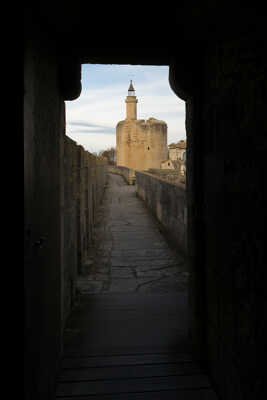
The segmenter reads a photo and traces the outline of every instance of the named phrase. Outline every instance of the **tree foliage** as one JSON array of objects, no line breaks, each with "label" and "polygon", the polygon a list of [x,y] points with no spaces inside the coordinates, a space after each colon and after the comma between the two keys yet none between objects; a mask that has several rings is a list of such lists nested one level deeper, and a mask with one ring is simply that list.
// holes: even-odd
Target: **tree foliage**
[{"label": "tree foliage", "polygon": [[110,164],[114,165],[116,161],[116,149],[113,147],[111,147],[105,150],[102,150],[99,152],[99,156],[107,158],[109,164]]}]

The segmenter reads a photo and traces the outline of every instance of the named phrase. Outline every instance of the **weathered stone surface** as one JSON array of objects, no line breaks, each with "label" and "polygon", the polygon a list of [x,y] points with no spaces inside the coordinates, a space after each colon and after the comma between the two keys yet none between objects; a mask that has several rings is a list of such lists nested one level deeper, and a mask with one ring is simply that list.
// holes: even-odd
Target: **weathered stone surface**
[{"label": "weathered stone surface", "polygon": [[[185,185],[185,181],[181,175],[180,173],[180,169],[163,169],[166,168],[163,164],[162,166],[162,169],[149,169],[148,172],[156,176],[169,182],[170,183],[177,184],[181,184]],[[168,159],[167,161],[164,163],[167,163]]]},{"label": "weathered stone surface", "polygon": [[[27,42],[24,55],[24,174],[24,222],[25,226],[24,245],[24,288],[23,295],[24,311],[24,378],[24,398],[46,400],[54,397],[54,378],[58,364],[61,344],[60,344],[62,329],[61,312],[64,304],[61,298],[61,291],[64,285],[61,281],[61,271],[62,265],[61,248],[63,244],[61,226],[61,192],[63,185],[61,148],[65,127],[65,106],[58,90],[57,72],[57,61],[52,49],[42,43]],[[14,248],[13,253],[21,253]],[[70,287],[70,280],[65,286]]]},{"label": "weathered stone surface", "polygon": [[135,172],[134,170],[127,167],[116,165],[118,166],[109,166],[108,170],[110,173],[117,174],[123,176],[127,183],[131,185],[134,184],[135,184]]},{"label": "weathered stone surface", "polygon": [[153,280],[150,282],[145,282],[139,285],[137,289],[137,291],[143,292],[143,291],[151,293],[162,293],[179,292],[186,291],[187,289],[187,279],[183,279],[172,276],[168,276],[170,277],[162,277],[158,279]]},{"label": "weathered stone surface", "polygon": [[126,279],[131,278],[131,279],[135,277],[134,274],[133,269],[129,268],[124,268],[126,267],[119,268],[113,267],[111,271],[111,275],[112,279],[119,278],[121,279],[126,278]]},{"label": "weathered stone surface", "polygon": [[145,203],[161,223],[162,227],[159,228],[164,230],[165,232],[180,250],[183,254],[187,254],[187,210],[185,186],[180,183],[178,184],[170,183],[155,175],[145,172],[136,171],[136,178],[137,194]]},{"label": "weathered stone surface", "polygon": [[75,300],[76,290],[76,280],[78,275],[85,275],[93,271],[95,260],[93,256],[93,229],[96,219],[96,213],[100,205],[105,187],[107,166],[105,160],[98,159],[68,137],[64,135],[63,140],[63,185],[62,210],[64,235],[63,250],[62,293],[63,309],[63,325],[68,316]]},{"label": "weathered stone surface", "polygon": [[266,241],[263,234],[266,229],[263,211],[266,207],[266,133],[267,129],[266,108],[266,74],[267,66],[266,49],[267,41],[256,35],[253,39],[248,30],[245,36],[210,44],[203,54],[200,82],[201,86],[195,87],[186,103],[186,121],[188,154],[187,165],[188,240],[190,277],[189,292],[192,320],[191,330],[194,348],[207,363],[222,399],[248,400],[254,398],[261,398],[266,380],[263,374],[261,364],[265,361],[262,349],[266,340],[266,322],[262,315],[266,315]]},{"label": "weathered stone surface", "polygon": [[[95,248],[90,251],[94,256],[87,271],[88,276],[78,281],[83,293],[106,293],[153,292],[168,293],[174,291],[185,290],[188,275],[186,264],[183,256],[175,252],[169,245],[160,231],[158,223],[145,207],[142,202],[136,195],[134,186],[128,186],[120,175],[109,174],[108,186],[103,199],[103,204],[98,213],[98,223],[94,233]],[[103,285],[99,284],[102,280]],[[123,201],[123,207],[120,206]]]},{"label": "weathered stone surface", "polygon": [[126,115],[126,119],[118,123],[116,129],[116,136],[117,166],[126,167],[135,170],[146,170],[150,168],[160,168],[161,162],[168,158],[167,137],[167,126],[166,122],[152,118],[145,120],[137,120],[137,100],[135,95],[129,95],[126,100],[127,110]]},{"label": "weathered stone surface", "polygon": [[77,284],[80,292],[83,294],[97,293],[102,291],[104,281],[100,280],[83,279],[79,278],[77,281]]}]

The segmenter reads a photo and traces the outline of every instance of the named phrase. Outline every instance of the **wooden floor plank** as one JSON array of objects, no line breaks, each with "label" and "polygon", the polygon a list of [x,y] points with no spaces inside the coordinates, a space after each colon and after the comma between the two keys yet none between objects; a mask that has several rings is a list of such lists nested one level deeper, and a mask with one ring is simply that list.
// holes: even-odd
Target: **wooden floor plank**
[{"label": "wooden floor plank", "polygon": [[116,379],[135,378],[177,375],[187,375],[200,374],[205,372],[196,363],[160,363],[158,364],[132,365],[116,366],[93,368],[95,367],[88,368],[66,369],[62,369],[58,378],[58,382],[69,381],[75,381],[105,379]]},{"label": "wooden floor plank", "polygon": [[117,366],[136,365],[160,363],[177,363],[192,362],[192,356],[189,354],[181,354],[171,353],[159,354],[140,354],[128,355],[106,356],[77,357],[64,357],[61,364],[61,368],[71,368],[94,367]]},{"label": "wooden floor plank", "polygon": [[111,393],[120,393],[143,392],[156,390],[159,391],[163,390],[186,389],[197,389],[210,388],[210,382],[206,375],[194,375],[188,376],[183,376],[154,377],[144,378],[129,379],[117,380],[91,381],[59,383],[57,389],[57,395],[66,396],[75,395],[75,396]]},{"label": "wooden floor plank", "polygon": [[123,393],[107,394],[93,395],[78,397],[74,396],[70,397],[57,397],[58,399],[63,400],[218,400],[213,390],[207,389],[201,389],[199,390],[170,390],[158,392],[154,391],[142,393]]}]

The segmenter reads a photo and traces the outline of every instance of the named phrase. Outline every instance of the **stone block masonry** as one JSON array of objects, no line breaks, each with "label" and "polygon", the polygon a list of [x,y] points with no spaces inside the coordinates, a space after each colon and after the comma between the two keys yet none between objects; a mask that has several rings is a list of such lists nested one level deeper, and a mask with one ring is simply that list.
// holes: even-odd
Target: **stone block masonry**
[{"label": "stone block masonry", "polygon": [[25,389],[24,398],[35,400],[46,400],[54,398],[54,385],[63,345],[62,337],[66,321],[75,298],[76,275],[81,273],[92,235],[92,227],[94,223],[96,210],[105,187],[106,165],[103,160],[98,160],[66,136],[65,103],[66,98],[60,91],[60,64],[57,57],[58,49],[51,48],[42,40],[30,39],[25,49],[24,68],[24,221],[25,225],[24,244],[24,347],[25,351],[24,364],[24,379]]},{"label": "stone block masonry", "polygon": [[149,169],[148,172],[161,178],[171,183],[178,184],[183,184],[185,188],[185,181],[184,177],[182,177],[179,170],[175,169],[176,170],[166,169]]},{"label": "stone block masonry", "polygon": [[167,124],[163,121],[154,118],[150,118],[147,120],[137,120],[137,103],[138,101],[135,95],[135,91],[131,81],[126,100],[126,119],[117,123],[116,129],[116,150],[117,166],[127,167],[134,170],[148,170],[148,168],[160,168],[161,162],[167,159],[168,152],[167,145]]},{"label": "stone block masonry", "polygon": [[187,218],[186,195],[184,184],[176,184],[170,183],[163,179],[154,175],[144,172],[135,171],[137,190],[137,195],[145,202],[148,207],[157,218],[161,224],[166,234],[172,242],[174,242],[176,247],[185,255],[187,254]]},{"label": "stone block masonry", "polygon": [[96,214],[98,206],[101,202],[106,182],[107,174],[107,165],[106,161],[95,157],[71,139],[65,136],[64,141],[64,185],[63,218],[64,222],[63,239],[63,275],[62,279],[63,291],[63,320],[65,321],[69,314],[75,299],[76,285],[77,275],[83,274],[85,263],[90,253],[93,237],[93,228],[96,221]]}]

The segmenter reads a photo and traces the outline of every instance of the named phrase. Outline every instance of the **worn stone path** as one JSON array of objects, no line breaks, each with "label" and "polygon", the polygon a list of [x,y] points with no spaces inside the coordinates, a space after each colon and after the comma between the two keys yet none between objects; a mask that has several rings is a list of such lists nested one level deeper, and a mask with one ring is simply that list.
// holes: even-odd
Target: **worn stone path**
[{"label": "worn stone path", "polygon": [[62,400],[100,400],[218,400],[205,370],[198,361],[193,359],[191,345],[188,334],[188,307],[187,284],[188,273],[183,258],[172,250],[161,233],[159,225],[135,193],[135,187],[126,185],[120,176],[110,175],[103,203],[100,209],[92,258],[88,260],[86,273],[79,280],[79,288],[81,295],[65,327],[63,345],[64,349],[56,387],[56,398]]},{"label": "worn stone path", "polygon": [[78,279],[78,287],[82,294],[103,293],[121,293],[134,292],[167,293],[181,291],[185,291],[187,287],[188,274],[184,258],[171,249],[160,230],[159,224],[146,208],[142,201],[136,195],[136,187],[127,185],[120,175],[109,174],[108,184],[104,196],[103,202],[99,210],[97,227],[95,231],[95,246],[91,249],[92,257],[87,260],[85,274]]}]

